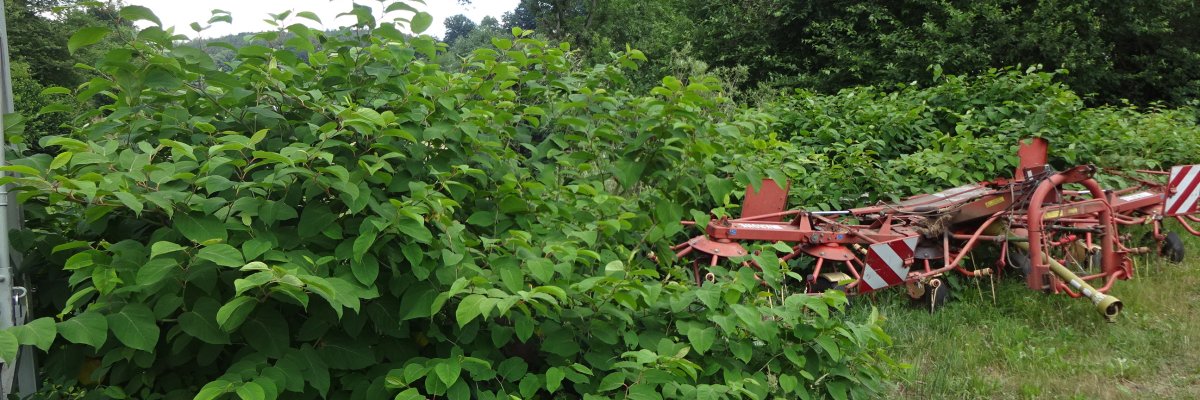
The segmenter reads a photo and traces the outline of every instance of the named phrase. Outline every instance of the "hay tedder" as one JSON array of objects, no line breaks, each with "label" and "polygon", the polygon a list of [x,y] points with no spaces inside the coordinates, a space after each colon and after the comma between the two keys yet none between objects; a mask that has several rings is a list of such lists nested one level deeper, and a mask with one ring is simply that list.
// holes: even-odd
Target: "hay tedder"
[{"label": "hay tedder", "polygon": [[[1182,262],[1184,247],[1179,236],[1164,229],[1164,221],[1173,219],[1194,236],[1200,232],[1189,223],[1200,222],[1197,215],[1200,195],[1200,165],[1174,167],[1169,171],[1101,171],[1089,164],[1055,172],[1047,163],[1047,141],[1037,138],[1019,145],[1019,165],[1013,179],[996,179],[909,198],[902,201],[837,211],[787,210],[788,184],[765,180],[760,189],[747,188],[740,218],[716,218],[706,223],[703,234],[673,247],[676,258],[686,263],[697,285],[715,278],[709,269],[723,264],[743,268],[761,268],[748,255],[744,242],[787,243],[793,251],[781,257],[809,294],[837,288],[852,296],[903,285],[913,300],[925,302],[931,310],[946,302],[948,289],[942,276],[953,271],[969,278],[1004,273],[1021,274],[1030,289],[1087,298],[1109,322],[1121,312],[1122,302],[1108,293],[1116,281],[1133,278],[1135,263],[1131,255],[1142,253],[1158,254],[1173,262]],[[994,268],[968,269],[963,259],[986,243],[996,258]],[[1104,189],[1092,176],[1101,172],[1120,176],[1136,185],[1118,190]],[[1134,226],[1147,225],[1136,239],[1130,230]]]}]

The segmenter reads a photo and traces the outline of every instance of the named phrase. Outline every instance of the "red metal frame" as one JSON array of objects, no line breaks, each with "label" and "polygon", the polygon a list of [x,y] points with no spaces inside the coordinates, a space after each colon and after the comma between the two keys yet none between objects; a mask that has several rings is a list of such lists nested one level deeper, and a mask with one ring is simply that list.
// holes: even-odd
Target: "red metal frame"
[{"label": "red metal frame", "polygon": [[[1116,281],[1133,277],[1132,264],[1127,255],[1148,249],[1124,247],[1119,229],[1124,225],[1153,224],[1153,237],[1161,242],[1165,237],[1162,228],[1164,199],[1171,194],[1163,171],[1134,171],[1142,176],[1107,170],[1138,185],[1106,192],[1093,177],[1099,169],[1087,164],[1056,172],[1047,163],[1048,142],[1040,138],[1019,144],[1020,164],[1012,180],[1002,178],[912,197],[902,201],[838,211],[785,210],[789,185],[766,180],[758,191],[748,188],[741,218],[715,218],[707,223],[704,233],[672,248],[678,259],[698,251],[699,255],[691,266],[697,283],[703,283],[702,268],[716,266],[721,260],[749,255],[742,242],[783,242],[791,244],[793,252],[782,257],[785,262],[804,256],[816,259],[811,269],[803,274],[810,285],[829,272],[845,272],[855,279],[846,286],[850,295],[872,291],[861,283],[866,259],[879,260],[871,245],[917,237],[916,251],[903,259],[907,275],[889,285],[919,285],[952,270],[969,277],[989,274],[992,269],[969,270],[960,264],[980,243],[1000,245],[1001,257],[997,265],[1003,268],[1012,254],[1011,243],[1027,243],[1030,269],[1025,282],[1031,289],[1065,293],[1072,297],[1087,296],[1097,303]],[[1100,253],[1099,272],[1079,278],[1069,273],[1051,273],[1051,259],[1058,266],[1091,258],[1074,254],[1081,251],[1085,254]],[[1200,221],[1194,214],[1174,217],[1189,232],[1200,237],[1200,230],[1188,223]],[[1105,285],[1095,289],[1081,282],[1104,279]],[[758,268],[753,263],[742,261],[741,265]],[[931,262],[941,259],[942,265],[934,267]],[[921,259],[918,268],[908,267]]]}]

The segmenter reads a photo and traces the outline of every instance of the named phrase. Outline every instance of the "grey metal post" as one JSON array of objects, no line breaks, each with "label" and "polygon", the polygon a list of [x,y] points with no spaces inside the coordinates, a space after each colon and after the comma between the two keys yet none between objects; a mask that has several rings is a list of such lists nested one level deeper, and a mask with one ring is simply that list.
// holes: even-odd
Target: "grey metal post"
[{"label": "grey metal post", "polygon": [[[23,314],[18,321],[17,305],[18,299],[14,297],[14,275],[12,265],[12,255],[9,234],[10,228],[21,226],[20,213],[15,204],[10,207],[11,194],[8,185],[2,185],[0,189],[0,328],[6,328],[25,323]],[[4,127],[5,123],[3,116],[14,112],[11,78],[10,57],[7,30],[7,20],[3,7],[0,7],[0,166],[6,165],[7,146]],[[20,373],[20,393],[22,398],[27,398],[37,391],[37,382],[33,351],[25,345],[19,353],[18,359],[15,365],[5,364],[0,372],[0,389],[5,397],[13,392],[14,374]],[[18,292],[29,294],[22,287]],[[0,170],[0,177],[5,174]]]}]

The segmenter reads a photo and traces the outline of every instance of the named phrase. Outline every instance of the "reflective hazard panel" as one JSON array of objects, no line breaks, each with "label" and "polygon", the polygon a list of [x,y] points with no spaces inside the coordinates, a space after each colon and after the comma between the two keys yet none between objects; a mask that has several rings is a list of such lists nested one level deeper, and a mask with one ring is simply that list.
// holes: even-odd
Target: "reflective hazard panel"
[{"label": "reflective hazard panel", "polygon": [[858,286],[859,293],[864,293],[896,285],[902,284],[907,276],[909,270],[907,261],[912,260],[918,240],[918,236],[914,236],[870,245],[868,249],[868,253],[865,262],[867,266],[862,275],[862,281]]}]

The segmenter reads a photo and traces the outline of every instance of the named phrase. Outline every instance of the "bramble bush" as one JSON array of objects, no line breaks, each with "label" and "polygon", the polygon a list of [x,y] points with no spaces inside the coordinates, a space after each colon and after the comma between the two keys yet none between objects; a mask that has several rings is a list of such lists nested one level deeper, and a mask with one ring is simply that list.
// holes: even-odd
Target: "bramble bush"
[{"label": "bramble bush", "polygon": [[[733,110],[712,79],[665,79],[647,94],[629,93],[626,74],[646,58],[635,49],[612,55],[612,63],[578,68],[569,45],[551,45],[520,29],[470,54],[451,72],[436,63],[446,46],[421,33],[433,19],[403,2],[390,2],[383,17],[360,5],[349,12],[358,22],[348,34],[327,34],[291,20],[317,19],[310,13],[272,15],[282,31],[257,34],[229,65],[218,65],[200,49],[187,46],[144,7],[129,6],[120,15],[149,23],[92,66],[99,77],[76,88],[50,88],[46,94],[84,100],[99,97],[104,105],[75,119],[71,135],[42,138],[47,154],[29,154],[8,166],[32,227],[13,238],[26,255],[22,271],[38,281],[41,319],[0,333],[0,356],[11,360],[18,344],[45,349],[46,397],[67,397],[83,388],[86,398],[182,399],[673,398],[863,397],[880,390],[896,365],[881,351],[889,341],[874,314],[867,321],[846,321],[832,314],[846,299],[788,294],[782,268],[765,268],[762,283],[748,270],[720,271],[718,281],[696,288],[668,256],[654,264],[647,253],[669,254],[666,247],[682,235],[679,219],[725,209],[745,182],[758,181],[790,157],[786,143],[765,135],[774,119],[760,110]],[[110,32],[86,27],[70,39],[72,50],[89,45]],[[762,265],[780,265],[769,246],[759,257]]]}]

